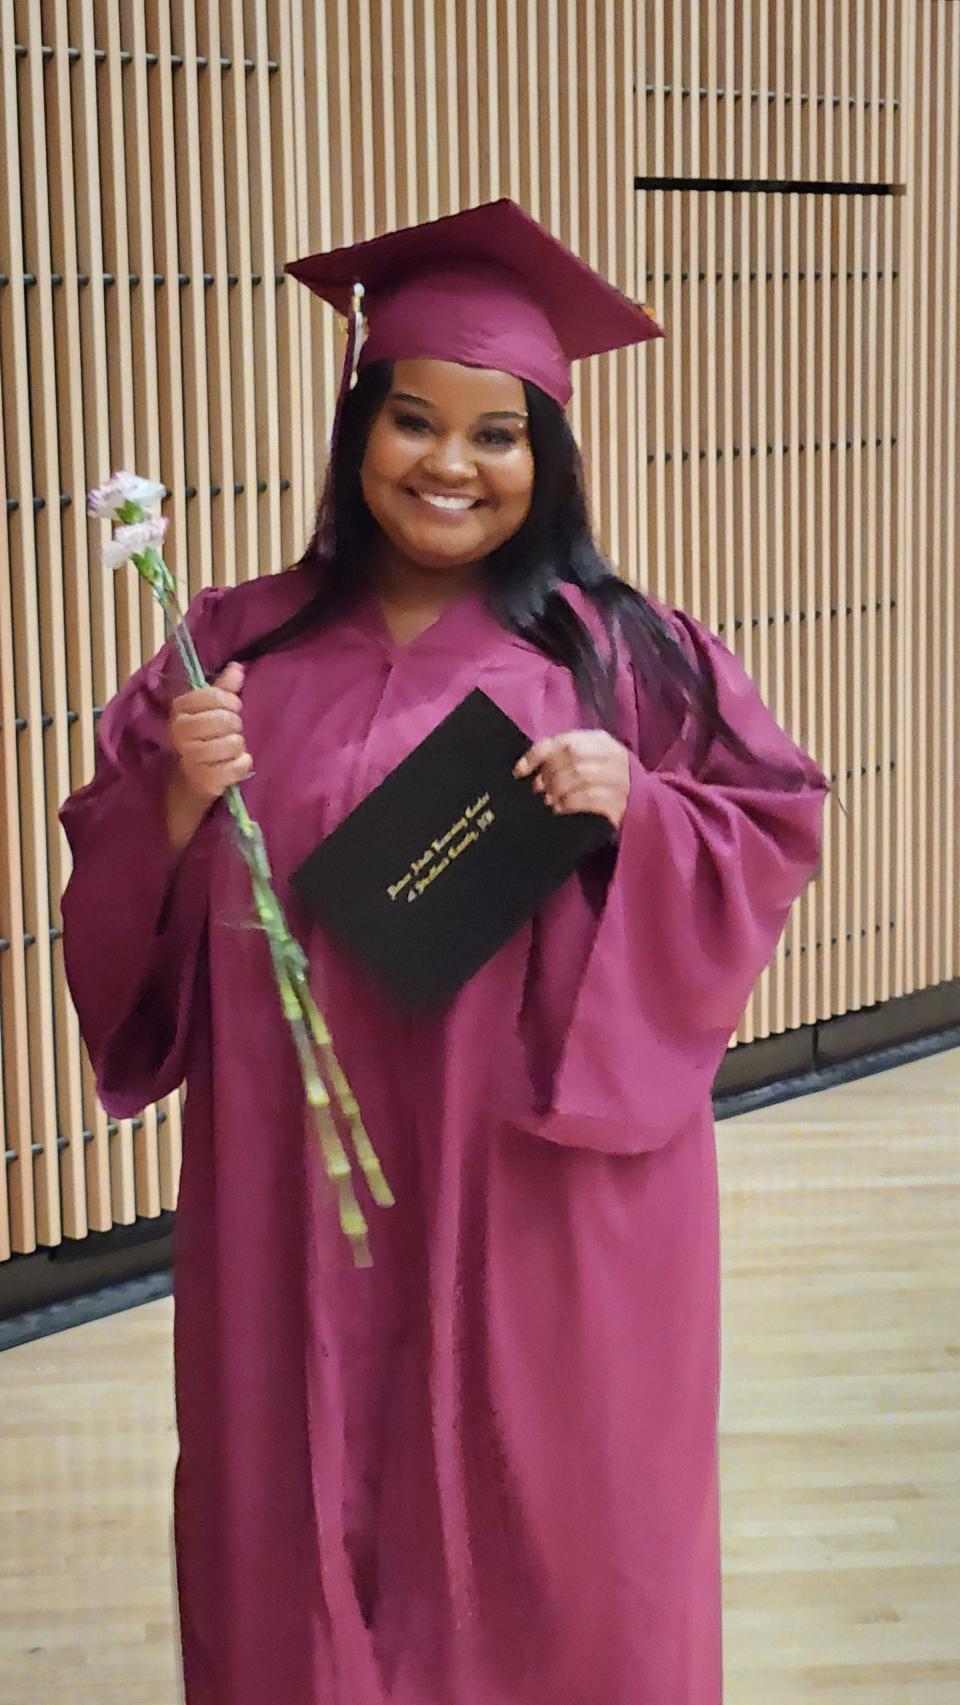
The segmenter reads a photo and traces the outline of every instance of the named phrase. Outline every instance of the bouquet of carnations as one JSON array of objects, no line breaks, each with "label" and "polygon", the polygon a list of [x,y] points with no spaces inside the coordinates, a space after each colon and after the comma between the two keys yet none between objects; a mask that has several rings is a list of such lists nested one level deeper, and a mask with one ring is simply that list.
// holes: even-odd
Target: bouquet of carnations
[{"label": "bouquet of carnations", "polygon": [[[357,1266],[369,1265],[368,1227],[354,1188],[353,1168],[332,1113],[334,1098],[349,1131],[353,1153],[377,1206],[392,1206],[393,1197],[365,1129],[360,1110],[334,1050],[330,1030],[310,991],[307,957],[291,933],[275,890],[262,832],[248,812],[239,786],[231,785],[224,797],[236,829],[236,846],[247,867],[257,919],[267,939],[276,990],[294,1042],[306,1096],[328,1176],[336,1188],[341,1226],[350,1243]],[[167,520],[152,513],[166,494],[164,486],[122,470],[88,494],[88,514],[115,523],[113,538],[103,546],[103,564],[112,571],[132,563],[163,609],[168,635],[172,635],[190,688],[204,688],[208,683],[177,597],[176,582],[162,555]]]}]

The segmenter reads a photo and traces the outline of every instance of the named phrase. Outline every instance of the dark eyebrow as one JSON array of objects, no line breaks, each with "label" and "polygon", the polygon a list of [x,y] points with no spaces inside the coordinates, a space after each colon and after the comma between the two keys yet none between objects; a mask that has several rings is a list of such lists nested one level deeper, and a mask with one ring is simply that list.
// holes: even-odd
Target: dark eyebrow
[{"label": "dark eyebrow", "polygon": [[[409,393],[394,391],[391,395],[391,400],[411,404],[435,411],[437,406],[428,400]],[[511,419],[526,423],[528,416],[518,411],[486,411],[479,419]]]}]

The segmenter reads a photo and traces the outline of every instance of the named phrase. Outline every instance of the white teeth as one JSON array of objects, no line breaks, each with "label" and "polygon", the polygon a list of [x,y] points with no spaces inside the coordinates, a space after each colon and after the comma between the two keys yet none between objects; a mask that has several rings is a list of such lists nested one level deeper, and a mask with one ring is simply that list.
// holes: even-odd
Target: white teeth
[{"label": "white teeth", "polygon": [[431,493],[420,492],[418,494],[424,501],[437,508],[454,511],[464,511],[472,508],[476,500],[469,498],[454,496],[447,496]]}]

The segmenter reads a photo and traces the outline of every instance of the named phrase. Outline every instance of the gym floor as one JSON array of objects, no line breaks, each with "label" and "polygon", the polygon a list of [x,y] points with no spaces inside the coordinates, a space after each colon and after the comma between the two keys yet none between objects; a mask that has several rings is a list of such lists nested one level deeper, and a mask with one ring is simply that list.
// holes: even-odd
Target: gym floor
[{"label": "gym floor", "polygon": [[[955,1705],[960,1696],[960,1244],[960,1048],[718,1123],[724,1245],[722,1443],[727,1705]],[[171,1559],[170,1492],[176,1445],[172,1411],[171,1302],[167,1298],[5,1351],[0,1367],[0,1705],[179,1705]]]}]

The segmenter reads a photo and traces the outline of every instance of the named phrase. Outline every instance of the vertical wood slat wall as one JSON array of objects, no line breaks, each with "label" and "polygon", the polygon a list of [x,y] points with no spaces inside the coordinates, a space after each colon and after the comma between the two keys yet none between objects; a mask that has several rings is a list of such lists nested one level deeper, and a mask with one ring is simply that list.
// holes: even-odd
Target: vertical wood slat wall
[{"label": "vertical wood slat wall", "polygon": [[[0,479],[6,520],[0,591],[3,777],[0,792],[0,1061],[5,1162],[0,1171],[0,1258],[174,1206],[181,1143],[177,1098],[116,1126],[98,1108],[64,982],[58,904],[68,865],[55,808],[91,772],[97,710],[160,637],[157,611],[137,585],[99,570],[99,528],[84,517],[83,492],[112,466],[132,465],[172,487],[169,558],[188,592],[277,570],[295,558],[309,528],[333,398],[339,344],[331,315],[279,271],[291,256],[509,193],[662,320],[667,340],[587,364],[573,406],[601,537],[626,576],[700,615],[740,653],[777,714],[833,775],[847,815],[830,806],[822,875],[807,891],[737,1033],[743,1042],[958,976],[956,829],[958,280],[960,276],[960,8],[940,0],[717,0],[209,0],[0,0],[3,145],[0,163]],[[906,194],[821,193],[827,183],[904,186]],[[737,187],[757,180],[802,183],[795,192]]]}]

